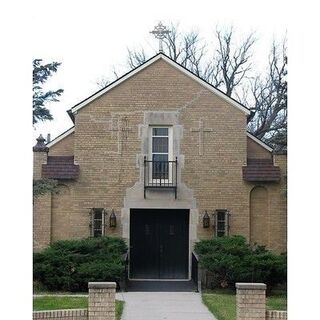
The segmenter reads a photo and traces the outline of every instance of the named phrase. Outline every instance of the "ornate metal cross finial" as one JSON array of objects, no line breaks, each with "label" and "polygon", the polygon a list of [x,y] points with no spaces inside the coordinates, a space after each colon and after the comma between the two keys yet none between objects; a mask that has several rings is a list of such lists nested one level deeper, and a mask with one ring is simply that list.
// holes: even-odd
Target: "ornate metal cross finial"
[{"label": "ornate metal cross finial", "polygon": [[165,37],[165,35],[170,33],[171,31],[168,30],[162,23],[163,22],[159,22],[157,26],[155,26],[153,31],[149,32],[152,33],[155,37],[155,38],[159,39],[159,52],[163,52],[162,41]]}]

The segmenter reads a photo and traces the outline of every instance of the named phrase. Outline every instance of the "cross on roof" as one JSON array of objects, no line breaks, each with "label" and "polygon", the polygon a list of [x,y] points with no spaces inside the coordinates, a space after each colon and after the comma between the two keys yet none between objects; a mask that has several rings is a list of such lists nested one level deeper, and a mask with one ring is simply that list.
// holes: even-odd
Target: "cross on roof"
[{"label": "cross on roof", "polygon": [[165,37],[165,35],[169,34],[172,31],[170,31],[163,25],[161,21],[154,27],[154,30],[149,33],[152,33],[155,37],[155,38],[159,39],[159,52],[163,52],[162,41]]}]

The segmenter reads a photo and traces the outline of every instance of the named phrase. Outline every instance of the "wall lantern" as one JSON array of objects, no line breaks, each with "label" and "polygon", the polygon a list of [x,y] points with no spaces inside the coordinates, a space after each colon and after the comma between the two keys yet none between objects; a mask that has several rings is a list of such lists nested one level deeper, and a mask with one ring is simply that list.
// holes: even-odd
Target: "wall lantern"
[{"label": "wall lantern", "polygon": [[207,211],[206,209],[203,217],[203,228],[209,228],[210,224],[210,218],[207,212]]},{"label": "wall lantern", "polygon": [[109,223],[110,228],[115,228],[116,226],[116,216],[113,209],[112,210],[110,217],[110,225]]}]

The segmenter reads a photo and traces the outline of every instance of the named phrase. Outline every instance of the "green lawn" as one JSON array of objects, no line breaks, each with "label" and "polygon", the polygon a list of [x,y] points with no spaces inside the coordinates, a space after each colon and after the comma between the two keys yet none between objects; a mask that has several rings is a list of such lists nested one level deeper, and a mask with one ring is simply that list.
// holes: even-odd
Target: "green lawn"
[{"label": "green lawn", "polygon": [[[71,309],[80,309],[88,307],[88,297],[83,297],[61,296],[43,296],[39,297],[33,297],[33,311],[48,310]],[[116,319],[119,320],[121,319],[121,317],[124,305],[123,301],[116,300]]]},{"label": "green lawn", "polygon": [[[236,299],[235,292],[231,290],[225,289],[216,289],[214,290],[207,290],[203,292],[202,297],[204,303],[208,308],[215,316],[219,320],[236,320]],[[273,293],[267,297],[267,309],[276,310],[287,310],[287,302],[286,293],[282,291],[278,291]]]}]

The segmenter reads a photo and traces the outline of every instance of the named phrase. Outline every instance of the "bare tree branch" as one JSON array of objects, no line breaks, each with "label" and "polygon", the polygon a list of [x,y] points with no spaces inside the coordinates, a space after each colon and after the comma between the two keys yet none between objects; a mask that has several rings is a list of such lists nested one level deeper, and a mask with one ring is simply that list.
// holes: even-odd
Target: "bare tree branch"
[{"label": "bare tree branch", "polygon": [[223,83],[226,95],[231,96],[234,90],[237,86],[241,85],[248,72],[251,68],[250,60],[252,56],[252,48],[256,40],[253,33],[249,34],[240,44],[237,48],[233,43],[233,29],[232,27],[227,31],[222,31],[217,28],[216,34],[219,44],[218,48],[215,52],[214,59],[215,69],[215,81],[220,87]]},{"label": "bare tree branch", "polygon": [[256,78],[252,85],[252,89],[251,89],[254,100],[255,115],[249,125],[249,129],[253,134],[269,143],[278,149],[282,149],[286,148],[287,122],[287,64],[286,39],[284,39],[282,46],[280,46],[274,42],[270,53],[269,60],[268,72],[264,80],[260,77]]},{"label": "bare tree branch", "polygon": [[141,65],[142,64],[147,60],[145,52],[143,48],[142,47],[139,51],[135,50],[130,50],[128,47],[127,51],[128,51],[127,59],[127,63],[130,69],[133,69]]}]

